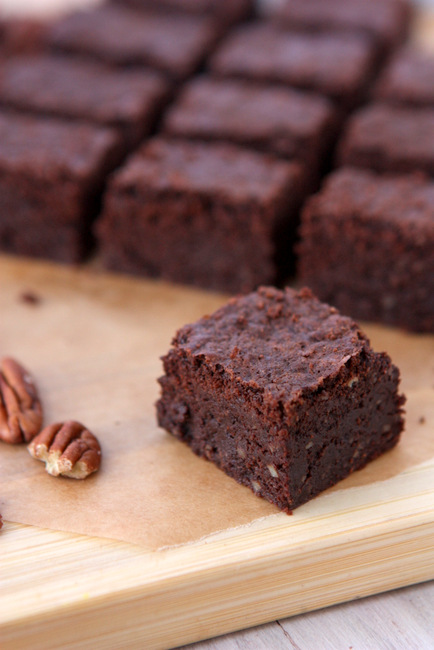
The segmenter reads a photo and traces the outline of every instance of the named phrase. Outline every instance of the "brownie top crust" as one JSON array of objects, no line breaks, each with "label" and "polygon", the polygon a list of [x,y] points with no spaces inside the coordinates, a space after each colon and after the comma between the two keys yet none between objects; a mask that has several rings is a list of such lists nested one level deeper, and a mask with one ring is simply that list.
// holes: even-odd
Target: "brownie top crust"
[{"label": "brownie top crust", "polygon": [[302,175],[301,166],[297,163],[280,161],[266,155],[255,153],[233,145],[217,143],[211,144],[183,141],[171,141],[156,137],[142,146],[113,178],[112,187],[124,190],[132,188],[162,192],[179,192],[217,196],[235,201],[257,200],[263,202],[272,201],[292,186],[296,187]]},{"label": "brownie top crust", "polygon": [[304,138],[314,137],[321,134],[334,112],[331,104],[326,98],[287,88],[261,87],[248,82],[227,80],[217,80],[206,77],[199,77],[186,85],[177,101],[167,113],[163,126],[164,131],[177,135],[210,138],[229,138],[249,140],[251,138],[273,138],[279,136],[284,139],[286,134],[291,133]]},{"label": "brownie top crust", "polygon": [[175,347],[214,367],[216,371],[224,373],[250,386],[253,390],[266,393],[274,399],[282,399],[286,402],[298,395],[305,389],[320,387],[325,379],[336,374],[351,358],[370,348],[368,340],[354,321],[339,314],[336,309],[316,299],[308,288],[297,292],[289,288],[282,291],[274,288],[262,287],[256,292],[232,299],[215,313],[179,330],[173,341]]},{"label": "brownie top crust", "polygon": [[172,8],[180,11],[184,11],[194,13],[214,14],[220,12],[220,4],[230,9],[231,4],[242,6],[245,6],[249,4],[249,0],[228,0],[146,0],[133,0],[136,6],[141,6],[145,8],[157,8],[161,6],[167,9]]},{"label": "brownie top crust", "polygon": [[164,14],[149,12],[139,12],[112,5],[104,5],[91,10],[75,12],[58,21],[49,32],[47,39],[49,45],[58,50],[93,57],[108,63],[119,65],[140,65],[155,68],[177,78],[192,73],[216,36],[215,27],[207,17]]},{"label": "brownie top crust", "polygon": [[165,11],[169,10],[202,15],[209,15],[215,17],[220,18],[225,22],[229,22],[247,17],[252,10],[253,0],[126,0],[111,0],[118,4],[125,3],[140,9]]},{"label": "brownie top crust", "polygon": [[138,71],[110,69],[100,64],[61,57],[46,55],[12,58],[3,65],[0,71],[0,103],[17,109],[69,117],[81,118],[106,124],[122,124],[139,120],[152,110],[167,91],[167,81],[159,73],[148,70]]},{"label": "brownie top crust", "polygon": [[267,24],[252,24],[239,28],[228,36],[211,59],[210,67],[213,72],[221,75],[279,82],[303,88],[322,92],[338,98],[347,96],[359,90],[364,85],[371,70],[374,57],[375,47],[370,39],[361,35],[333,34],[317,34],[285,32]]},{"label": "brownie top crust", "polygon": [[396,227],[416,229],[430,227],[434,235],[434,182],[429,182],[421,175],[412,175],[390,178],[382,177],[370,172],[351,168],[343,168],[335,172],[328,177],[320,193],[310,199],[308,204],[315,212],[336,217],[351,218],[360,216],[367,220],[392,224]]},{"label": "brownie top crust", "polygon": [[417,163],[426,162],[432,165],[434,160],[434,109],[412,109],[378,104],[374,104],[361,109],[349,120],[340,148],[341,158],[351,164],[353,156],[359,152],[371,151],[381,157],[386,156],[391,160],[415,160],[415,169],[419,168]]},{"label": "brownie top crust", "polygon": [[331,29],[364,32],[372,35],[389,45],[397,41],[406,30],[408,21],[411,14],[410,3],[404,0],[332,0],[287,0],[277,14],[279,21],[295,27],[300,27],[310,29]]},{"label": "brownie top crust", "polygon": [[412,105],[425,105],[434,107],[434,56],[425,52],[409,49],[405,49],[396,54],[379,78],[375,90],[375,98],[383,100]]},{"label": "brownie top crust", "polygon": [[96,126],[28,116],[0,112],[0,170],[10,173],[19,173],[50,182],[73,179],[86,181],[99,170],[104,159],[118,144],[118,136],[113,130]]},{"label": "brownie top crust", "polygon": [[42,50],[45,44],[46,33],[50,23],[46,20],[29,17],[12,17],[4,18],[0,15],[0,56],[8,57],[13,55],[24,54],[33,54]]}]

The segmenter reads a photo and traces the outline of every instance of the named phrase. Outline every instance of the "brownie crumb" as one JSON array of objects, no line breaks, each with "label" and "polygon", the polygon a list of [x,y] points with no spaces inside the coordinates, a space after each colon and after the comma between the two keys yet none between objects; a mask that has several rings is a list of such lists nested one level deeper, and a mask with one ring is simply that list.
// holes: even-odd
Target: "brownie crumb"
[{"label": "brownie crumb", "polygon": [[35,306],[39,305],[42,301],[42,300],[41,296],[34,292],[30,290],[31,291],[25,291],[20,294],[19,298],[20,302],[33,306]]}]

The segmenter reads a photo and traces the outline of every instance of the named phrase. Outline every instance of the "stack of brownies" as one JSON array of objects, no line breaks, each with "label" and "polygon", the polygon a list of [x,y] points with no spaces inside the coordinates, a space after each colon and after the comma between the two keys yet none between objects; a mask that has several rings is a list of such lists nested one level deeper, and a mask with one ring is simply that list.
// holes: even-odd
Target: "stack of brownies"
[{"label": "stack of brownies", "polygon": [[[434,60],[405,47],[412,11],[405,0],[312,0],[287,0],[278,11],[255,14],[253,0],[113,0],[94,9],[72,13],[49,25],[28,30],[27,48],[12,38],[14,24],[4,20],[0,26],[0,250],[76,263],[96,248],[107,268],[231,292],[248,292],[260,284],[283,283],[295,273],[320,296],[355,317],[375,319],[421,331],[434,331],[434,184]],[[334,166],[345,166],[323,181]]]}]

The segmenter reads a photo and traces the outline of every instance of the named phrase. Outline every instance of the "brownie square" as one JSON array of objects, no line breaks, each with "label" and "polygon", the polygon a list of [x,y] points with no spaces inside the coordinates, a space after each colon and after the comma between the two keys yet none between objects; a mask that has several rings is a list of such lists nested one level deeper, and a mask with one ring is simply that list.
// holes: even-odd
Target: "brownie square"
[{"label": "brownie square", "polygon": [[90,125],[70,123],[58,120],[0,112],[0,249],[7,252],[40,257],[45,257],[64,262],[75,262],[81,259],[89,246],[90,238],[90,223],[97,209],[97,201],[105,176],[119,160],[119,138],[115,131]]},{"label": "brownie square", "polygon": [[434,108],[414,109],[397,107],[379,104],[373,104],[362,109],[353,115],[347,124],[342,140],[338,147],[338,164],[367,168],[380,173],[404,173],[420,171],[434,177]]},{"label": "brownie square", "polygon": [[379,78],[374,91],[374,97],[378,100],[398,105],[405,105],[419,107],[429,107],[434,108],[434,54],[407,48],[397,53],[386,67]]},{"label": "brownie square", "polygon": [[42,51],[45,45],[46,34],[50,24],[49,22],[35,18],[14,17],[4,18],[0,18],[0,57],[8,57],[21,54],[33,54]]},{"label": "brownie square", "polygon": [[253,12],[254,4],[254,0],[111,0],[117,4],[121,4],[130,6],[136,9],[166,12],[178,12],[196,15],[203,15],[211,17],[224,26],[228,26],[251,16]]},{"label": "brownie square", "polygon": [[298,218],[298,209],[305,192],[303,172],[299,164],[276,160],[266,155],[223,144],[210,144],[156,139],[145,144],[110,181],[102,215],[96,226],[103,260],[108,268],[229,292],[248,291],[265,281],[272,281],[289,271],[288,266],[294,261],[291,251]]},{"label": "brownie square", "polygon": [[171,136],[208,141],[216,140],[230,142],[273,154],[283,158],[301,160],[316,171],[322,158],[333,141],[336,130],[336,113],[330,102],[325,98],[286,88],[262,87],[248,82],[228,80],[219,80],[204,76],[190,81],[184,88],[177,100],[168,110],[163,121],[162,130]]},{"label": "brownie square", "polygon": [[250,80],[260,82],[273,82],[325,94],[344,107],[352,106],[360,100],[372,75],[376,56],[376,47],[372,40],[362,35],[293,33],[279,30],[270,25],[261,23],[255,23],[238,28],[228,36],[216,51],[209,64],[211,71],[216,75]]},{"label": "brownie square", "polygon": [[49,32],[47,39],[49,46],[56,51],[92,58],[116,66],[143,66],[153,68],[165,73],[175,79],[183,78],[194,72],[213,45],[219,31],[210,19],[205,17],[164,14],[134,11],[113,5],[103,5],[92,10],[75,12],[58,21]]},{"label": "brownie square", "polygon": [[425,181],[417,176],[386,178],[364,171],[352,169],[342,169],[330,176],[319,194],[308,201],[303,212],[298,249],[300,281],[309,285],[319,297],[358,319],[374,320],[416,331],[434,332],[434,183]]},{"label": "brownie square", "polygon": [[369,0],[286,0],[276,12],[276,22],[285,27],[299,30],[314,31],[335,31],[367,34],[374,38],[384,50],[389,50],[403,41],[408,34],[412,13],[411,3],[404,0],[377,0],[373,2]]},{"label": "brownie square", "polygon": [[403,425],[401,406],[404,400],[398,392],[399,372],[385,353],[375,353],[365,335],[352,320],[340,315],[336,309],[318,301],[308,289],[296,292],[291,289],[260,288],[257,292],[231,300],[215,313],[179,330],[173,341],[173,347],[163,359],[165,374],[160,380],[162,392],[157,408],[159,424],[176,437],[187,443],[196,454],[210,460],[232,477],[288,513],[397,444]]},{"label": "brownie square", "polygon": [[0,73],[0,104],[13,109],[44,115],[83,120],[119,129],[126,143],[132,146],[151,131],[157,116],[168,94],[168,84],[164,77],[154,71],[146,70],[136,71],[111,69],[101,64],[47,55],[40,55],[31,57],[15,57],[5,63]]}]

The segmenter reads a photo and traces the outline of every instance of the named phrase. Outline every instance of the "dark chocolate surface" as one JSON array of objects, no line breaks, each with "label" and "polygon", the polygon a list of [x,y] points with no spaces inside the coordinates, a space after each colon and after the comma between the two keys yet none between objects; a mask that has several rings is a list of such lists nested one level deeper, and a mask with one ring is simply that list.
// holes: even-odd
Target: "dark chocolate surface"
[{"label": "dark chocolate surface", "polygon": [[299,275],[302,282],[309,284],[321,298],[334,304],[340,309],[356,318],[379,321],[417,331],[434,332],[434,184],[418,176],[408,176],[400,178],[384,178],[362,170],[342,169],[329,177],[320,193],[308,201],[303,212],[299,248]]},{"label": "dark chocolate surface", "polygon": [[98,207],[98,199],[106,176],[119,161],[121,150],[119,135],[114,131],[91,125],[72,123],[58,120],[0,112],[0,249],[9,253],[53,259],[62,262],[78,262],[87,253],[91,242],[90,227]]},{"label": "dark chocolate surface", "polygon": [[202,143],[156,139],[143,146],[110,181],[102,215],[97,224],[97,231],[104,262],[110,268],[233,293],[248,291],[265,281],[274,282],[287,272],[294,259],[291,251],[298,217],[298,209],[306,191],[305,175],[299,164],[279,161],[270,156],[223,143]]},{"label": "dark chocolate surface", "polygon": [[372,73],[375,56],[375,47],[371,39],[359,35],[335,34],[311,34],[282,31],[268,24],[256,23],[241,27],[232,33],[223,41],[210,61],[210,68],[214,74],[231,77],[249,79],[264,82],[274,82],[323,93],[345,104],[352,104],[359,99]]},{"label": "dark chocolate surface", "polygon": [[28,17],[14,17],[2,18],[0,15],[0,56],[8,57],[21,54],[33,54],[43,50],[45,45],[45,39],[50,23],[40,19]]},{"label": "dark chocolate surface", "polygon": [[55,183],[56,179],[69,178],[86,183],[100,166],[102,161],[109,152],[116,148],[119,138],[113,130],[84,124],[74,124],[60,120],[40,118],[33,116],[0,112],[0,171],[17,174]]},{"label": "dark chocolate surface", "polygon": [[421,106],[434,107],[434,55],[429,53],[410,49],[404,49],[396,54],[380,76],[375,87],[374,95],[376,99],[390,103],[414,106]]},{"label": "dark chocolate surface", "polygon": [[277,19],[278,23],[294,28],[316,31],[328,31],[332,30],[367,33],[375,37],[380,43],[389,46],[398,44],[408,32],[411,13],[411,4],[405,1],[397,0],[352,0],[286,0],[281,9],[277,11]]},{"label": "dark chocolate surface", "polygon": [[416,171],[422,171],[434,177],[434,109],[414,109],[397,107],[378,104],[374,104],[361,109],[351,117],[348,123],[338,150],[338,159],[341,164],[368,168],[374,171],[388,173],[404,173]]},{"label": "dark chocolate surface", "polygon": [[288,181],[288,174],[299,168],[297,165],[280,161],[233,146],[217,143],[211,145],[184,141],[172,141],[158,138],[146,143],[127,163],[116,175],[113,181],[114,186],[125,189],[134,187],[145,192],[149,190],[161,192],[167,191],[205,194],[209,196],[222,196],[230,200],[255,200],[263,202],[271,202]]},{"label": "dark chocolate surface", "polygon": [[174,11],[199,15],[206,15],[214,18],[226,25],[249,17],[253,11],[254,2],[251,0],[111,0],[117,4],[129,5],[137,9],[161,11],[162,12]]},{"label": "dark chocolate surface", "polygon": [[113,5],[105,5],[86,11],[78,11],[59,20],[49,32],[48,41],[53,49],[67,53],[91,57],[106,63],[123,66],[134,65],[155,68],[175,78],[185,77],[194,71],[212,46],[216,37],[216,29],[210,20],[202,17],[138,12]]},{"label": "dark chocolate surface", "polygon": [[333,137],[335,130],[335,111],[326,98],[287,88],[261,87],[248,82],[228,80],[218,80],[203,76],[196,79],[187,84],[176,102],[168,111],[163,122],[163,131],[172,136],[209,140],[229,141],[288,158],[296,158],[315,165]]},{"label": "dark chocolate surface", "polygon": [[297,293],[290,289],[282,291],[272,288],[266,288],[242,298],[235,298],[210,317],[205,317],[191,326],[186,326],[178,332],[174,340],[175,347],[191,351],[197,357],[203,357],[213,366],[221,365],[231,380],[238,380],[277,399],[292,400],[304,390],[322,382],[324,377],[337,373],[348,361],[351,356],[359,354],[362,348],[367,345],[367,339],[352,320],[339,314],[336,309],[318,301],[307,289]]},{"label": "dark chocolate surface", "polygon": [[139,137],[149,131],[156,113],[168,91],[167,83],[164,78],[154,71],[124,71],[108,68],[100,64],[47,55],[11,58],[0,70],[0,104],[20,110],[56,116],[80,119],[120,128],[126,132],[136,133]]},{"label": "dark chocolate surface", "polygon": [[399,373],[386,355],[373,352],[367,339],[356,324],[329,306],[319,303],[307,288],[298,292],[288,289],[283,292],[265,287],[250,295],[233,299],[215,313],[181,329],[174,338],[173,347],[163,359],[165,375],[159,379],[162,391],[157,410],[159,424],[188,444],[195,453],[213,462],[231,476],[287,512],[302,504],[396,444],[403,426],[401,408],[404,399],[397,393]]}]

